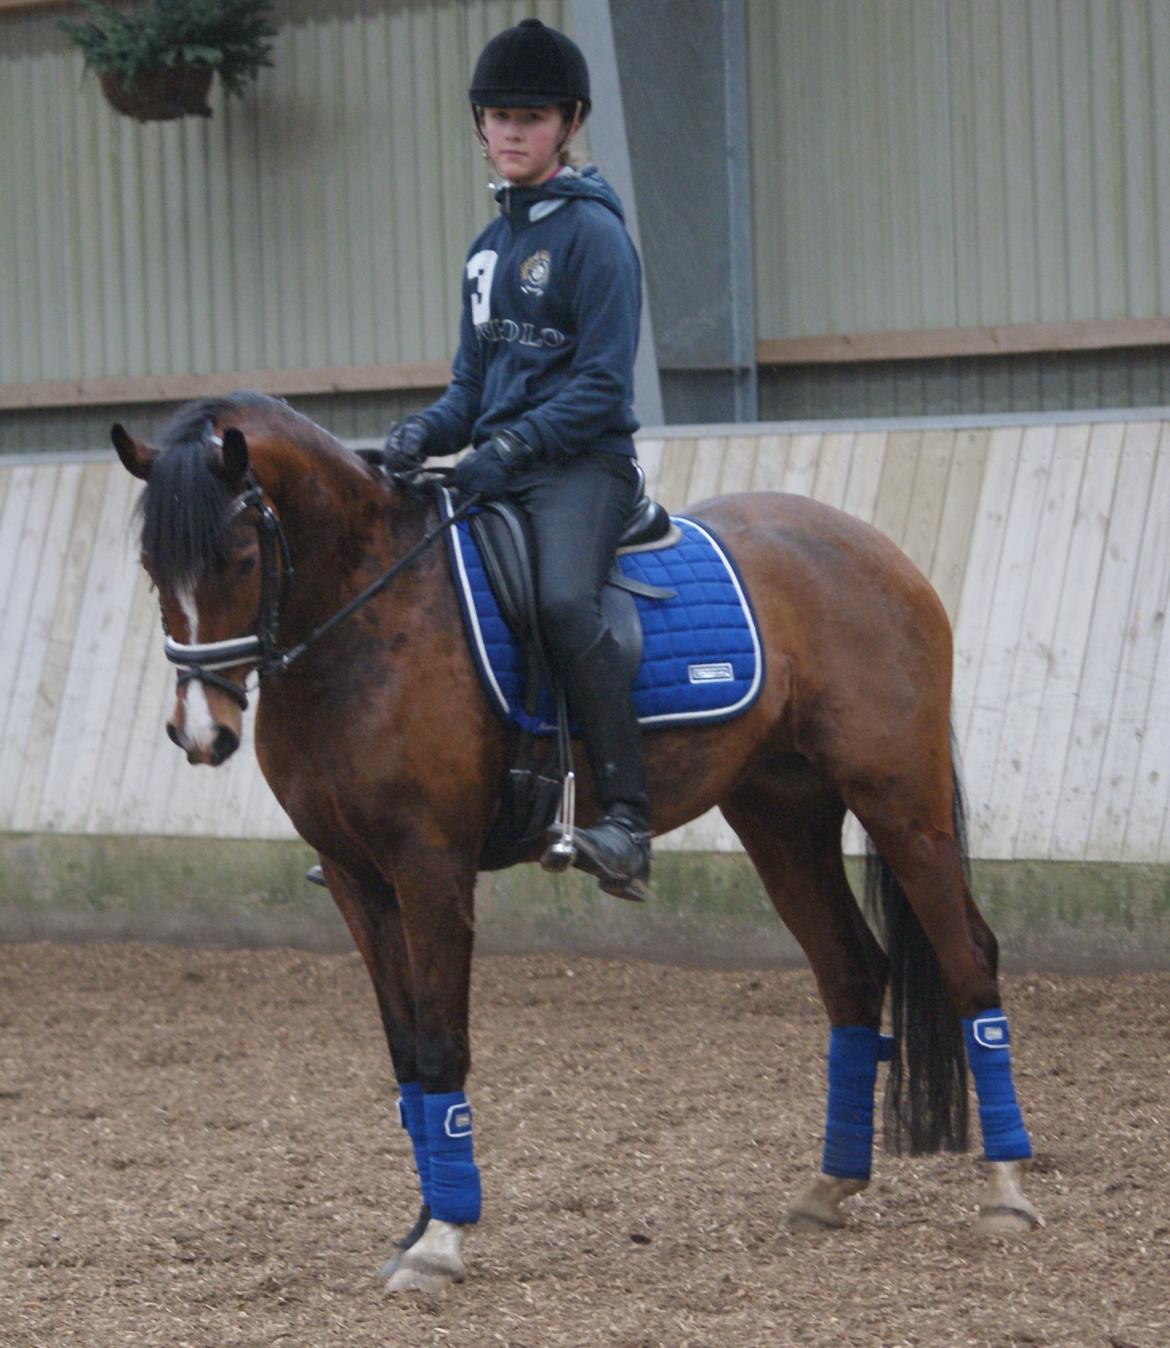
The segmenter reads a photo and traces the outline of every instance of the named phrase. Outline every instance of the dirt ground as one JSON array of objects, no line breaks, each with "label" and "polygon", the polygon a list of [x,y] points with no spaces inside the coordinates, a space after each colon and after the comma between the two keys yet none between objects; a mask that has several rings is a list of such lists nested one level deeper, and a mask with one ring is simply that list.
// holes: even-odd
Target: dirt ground
[{"label": "dirt ground", "polygon": [[1017,976],[1007,980],[1019,1087],[1039,1155],[1028,1189],[1048,1223],[1030,1238],[978,1238],[972,1228],[980,1168],[974,1157],[879,1158],[875,1181],[840,1234],[793,1236],[782,1223],[786,1200],[817,1167],[826,1027],[811,977],[804,971],[713,971],[545,956],[480,960],[475,983],[473,1098],[486,1217],[466,1243],[470,1281],[440,1297],[387,1298],[375,1273],[416,1209],[405,1135],[391,1121],[392,1088],[371,994],[356,956],[108,945],[25,944],[0,947],[0,1343],[6,1348],[111,1348],[115,1345],[395,1348],[400,1345],[663,1348],[798,1345],[1162,1348],[1170,1343],[1170,974],[1094,977]]}]

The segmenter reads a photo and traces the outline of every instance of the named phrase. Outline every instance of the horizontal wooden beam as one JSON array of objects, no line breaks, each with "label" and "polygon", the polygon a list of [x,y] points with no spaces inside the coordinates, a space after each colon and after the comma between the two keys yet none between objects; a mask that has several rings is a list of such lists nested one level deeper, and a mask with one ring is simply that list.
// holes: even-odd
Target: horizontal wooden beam
[{"label": "horizontal wooden beam", "polygon": [[331,368],[252,371],[94,379],[56,380],[37,383],[0,385],[0,411],[61,407],[180,402],[199,397],[221,396],[243,388],[283,396],[430,390],[446,386],[451,370],[446,362],[409,364],[348,366]]},{"label": "horizontal wooden beam", "polygon": [[757,345],[757,359],[761,365],[831,364],[870,361],[889,361],[1117,349],[1170,344],[1170,317],[1151,318],[837,334],[762,340]]},{"label": "horizontal wooden beam", "polygon": [[28,11],[47,8],[56,8],[77,7],[77,0],[0,0],[0,14],[16,11]]}]

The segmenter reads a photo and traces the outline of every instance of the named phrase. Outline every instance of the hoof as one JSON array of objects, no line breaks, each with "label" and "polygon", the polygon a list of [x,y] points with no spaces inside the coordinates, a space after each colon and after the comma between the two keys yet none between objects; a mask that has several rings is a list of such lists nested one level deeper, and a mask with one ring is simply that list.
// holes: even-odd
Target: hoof
[{"label": "hoof", "polygon": [[976,1223],[976,1230],[984,1235],[1025,1234],[1044,1226],[1043,1218],[1025,1198],[1022,1207],[986,1206],[980,1208]]},{"label": "hoof", "polygon": [[392,1259],[387,1267],[395,1265],[386,1283],[387,1292],[393,1294],[404,1292],[439,1292],[456,1283],[462,1282],[466,1276],[461,1254],[461,1246],[464,1228],[432,1218],[417,1241]]},{"label": "hoof", "polygon": [[821,1174],[802,1192],[789,1208],[785,1218],[788,1229],[795,1233],[816,1232],[843,1228],[846,1224],[846,1218],[839,1205],[846,1199],[868,1187],[869,1180],[842,1178]]},{"label": "hoof", "polygon": [[414,1225],[408,1233],[396,1243],[394,1255],[380,1268],[378,1276],[385,1280],[392,1278],[400,1265],[404,1252],[413,1247],[425,1232],[430,1219],[430,1208],[423,1204]]},{"label": "hoof", "polygon": [[446,1270],[428,1269],[417,1268],[409,1265],[403,1260],[393,1275],[386,1283],[387,1294],[397,1294],[407,1292],[436,1293],[443,1291],[454,1284],[463,1281],[463,1273],[456,1275]]},{"label": "hoof", "polygon": [[976,1229],[980,1234],[994,1235],[1027,1233],[1044,1225],[1043,1218],[1023,1193],[1022,1182],[1027,1165],[1025,1160],[988,1163],[988,1185],[979,1208]]}]

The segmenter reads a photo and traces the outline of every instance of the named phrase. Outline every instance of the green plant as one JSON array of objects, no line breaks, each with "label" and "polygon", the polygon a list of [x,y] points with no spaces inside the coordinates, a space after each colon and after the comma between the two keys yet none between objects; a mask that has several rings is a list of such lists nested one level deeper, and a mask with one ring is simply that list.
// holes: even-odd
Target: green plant
[{"label": "green plant", "polygon": [[277,32],[270,20],[271,0],[155,0],[144,6],[124,11],[99,0],[84,0],[83,8],[94,17],[85,23],[58,22],[84,54],[86,65],[128,84],[153,71],[178,65],[206,66],[218,71],[226,93],[240,95],[261,67],[272,65],[270,39]]}]

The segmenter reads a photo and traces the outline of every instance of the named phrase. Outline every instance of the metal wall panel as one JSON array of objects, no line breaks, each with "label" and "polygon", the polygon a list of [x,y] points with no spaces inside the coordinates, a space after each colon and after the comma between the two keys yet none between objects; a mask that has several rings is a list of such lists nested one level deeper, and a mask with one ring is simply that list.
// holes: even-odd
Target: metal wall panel
[{"label": "metal wall panel", "polygon": [[[955,722],[969,802],[973,856],[987,859],[1170,862],[1170,440],[1170,421],[1137,420],[879,427],[751,426],[638,440],[651,487],[670,508],[720,492],[782,490],[808,494],[872,522],[893,538],[932,580],[955,628]],[[118,465],[103,461],[39,463],[9,459],[0,473],[0,831],[288,837],[292,830],[260,776],[249,742],[252,714],[248,714],[243,749],[221,770],[192,770],[162,732],[174,678],[163,657],[155,602],[135,559],[129,524],[137,486]],[[664,846],[692,850],[738,848],[728,827],[715,811],[665,839]],[[860,851],[861,833],[851,824],[846,846]]]},{"label": "metal wall panel", "polygon": [[217,87],[212,119],[141,125],[113,114],[50,11],[0,16],[0,383],[223,370],[278,369],[447,359],[456,341],[459,269],[466,246],[493,209],[466,109],[466,81],[475,54],[492,33],[532,13],[561,28],[569,23],[567,0],[341,0],[326,7],[309,0],[280,0],[274,65],[245,100],[224,101]]},{"label": "metal wall panel", "polygon": [[1170,0],[748,0],[758,336],[765,338],[832,333],[1130,317],[1165,313],[1170,302],[1170,93],[1163,73],[1170,65]]},{"label": "metal wall panel", "polygon": [[1078,409],[1170,407],[1170,349],[1161,347],[1128,350],[810,365],[762,369],[759,376],[759,414],[767,420],[816,420],[842,416],[870,418],[1064,411]]}]

